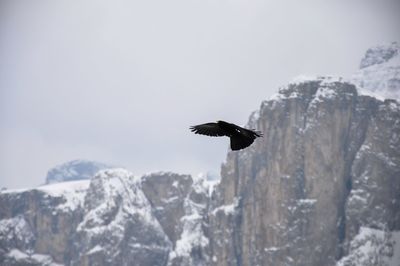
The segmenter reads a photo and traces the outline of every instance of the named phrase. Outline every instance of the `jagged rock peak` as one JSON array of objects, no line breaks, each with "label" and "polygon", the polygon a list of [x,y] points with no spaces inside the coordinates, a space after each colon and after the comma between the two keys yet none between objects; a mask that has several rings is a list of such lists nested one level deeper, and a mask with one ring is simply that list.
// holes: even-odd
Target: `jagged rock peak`
[{"label": "jagged rock peak", "polygon": [[[344,93],[346,94],[357,95],[357,91],[354,85],[341,77],[329,76],[298,76],[292,80],[289,84],[280,88],[277,94],[273,95],[267,100],[262,102],[261,109],[265,105],[275,105],[279,102],[294,99],[304,100],[307,105],[313,102],[317,102],[323,99],[332,99]],[[255,122],[259,118],[259,114],[253,113],[250,117],[249,122]]]},{"label": "jagged rock peak", "polygon": [[361,69],[374,65],[380,64],[388,61],[398,55],[400,50],[400,46],[397,42],[393,42],[389,44],[380,45],[370,48],[367,50],[365,55],[362,59],[360,65],[360,69]]},{"label": "jagged rock peak", "polygon": [[[83,219],[77,227],[77,234],[74,248],[79,256],[74,258],[73,262],[81,265],[94,264],[102,266],[105,262],[109,265],[121,265],[124,258],[135,258],[135,265],[163,265],[167,260],[171,244],[157,219],[153,214],[151,205],[143,191],[140,182],[141,178],[124,169],[108,169],[99,171],[92,179],[85,198]],[[147,250],[152,250],[152,256],[147,255]]]},{"label": "jagged rock peak", "polygon": [[80,160],[73,160],[56,166],[48,171],[46,179],[46,184],[53,183],[76,180],[89,179],[93,177],[98,171],[109,168],[112,168],[112,166],[103,163],[92,161],[78,159]]},{"label": "jagged rock peak", "polygon": [[299,75],[293,79],[286,85],[279,88],[278,92],[262,102],[260,108],[251,113],[246,127],[254,129],[260,129],[257,125],[264,108],[274,108],[284,103],[285,101],[297,99],[303,101],[307,106],[321,101],[324,99],[333,99],[340,95],[356,95],[357,91],[354,85],[344,78],[335,76],[328,75],[324,76],[318,75],[313,76]]},{"label": "jagged rock peak", "polygon": [[[120,168],[114,169],[108,169],[99,171],[91,180],[89,189],[85,200],[85,204],[91,204],[93,203],[93,207],[97,207],[98,202],[90,202],[92,196],[96,199],[101,201],[104,200],[109,200],[119,196],[123,196],[123,199],[128,200],[132,196],[136,196],[128,193],[137,191],[137,184],[140,179],[139,177],[135,177],[132,173],[127,170]],[[133,191],[127,189],[133,187]]]}]

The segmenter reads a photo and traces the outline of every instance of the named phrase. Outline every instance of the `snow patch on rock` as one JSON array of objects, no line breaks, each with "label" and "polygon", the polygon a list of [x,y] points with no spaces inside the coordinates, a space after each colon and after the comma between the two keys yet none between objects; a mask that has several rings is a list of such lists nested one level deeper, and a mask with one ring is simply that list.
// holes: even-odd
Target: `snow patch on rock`
[{"label": "snow patch on rock", "polygon": [[377,265],[386,266],[398,266],[400,262],[400,231],[386,231],[365,227],[361,227],[357,235],[351,240],[349,254],[338,261],[337,266],[373,266]]},{"label": "snow patch on rock", "polygon": [[35,189],[44,192],[49,195],[53,197],[60,197],[64,199],[64,203],[60,204],[56,209],[67,212],[68,211],[72,211],[83,206],[85,196],[90,184],[90,180],[82,180],[78,181],[72,181],[53,184],[41,186]]},{"label": "snow patch on rock", "polygon": [[228,215],[233,214],[236,209],[239,205],[239,199],[236,197],[235,197],[232,204],[228,204],[220,206],[216,208],[211,212],[213,216],[220,212],[225,213],[223,214]]},{"label": "snow patch on rock", "polygon": [[18,249],[12,249],[5,255],[6,265],[33,265],[54,266],[62,266],[62,264],[59,264],[54,262],[52,257],[48,255],[33,253],[34,254],[28,253],[26,253]]}]

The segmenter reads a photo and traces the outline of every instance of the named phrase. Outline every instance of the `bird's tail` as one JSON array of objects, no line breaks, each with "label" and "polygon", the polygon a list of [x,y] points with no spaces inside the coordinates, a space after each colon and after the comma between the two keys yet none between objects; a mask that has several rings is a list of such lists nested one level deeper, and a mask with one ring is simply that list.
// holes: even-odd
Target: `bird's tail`
[{"label": "bird's tail", "polygon": [[254,139],[246,137],[232,136],[231,138],[230,136],[230,141],[231,149],[234,150],[240,150],[245,148],[251,145],[254,141]]}]

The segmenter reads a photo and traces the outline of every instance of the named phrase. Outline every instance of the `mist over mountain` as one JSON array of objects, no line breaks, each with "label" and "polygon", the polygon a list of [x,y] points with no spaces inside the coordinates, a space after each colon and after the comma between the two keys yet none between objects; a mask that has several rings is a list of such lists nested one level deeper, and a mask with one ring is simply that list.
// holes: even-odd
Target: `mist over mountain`
[{"label": "mist over mountain", "polygon": [[230,151],[221,167],[220,181],[212,174],[198,177],[167,172],[159,172],[137,177],[127,170],[85,161],[70,162],[49,171],[46,185],[30,189],[0,191],[0,265],[252,265],[290,265],[313,266],[325,265],[348,266],[400,266],[400,80],[399,45],[394,43],[370,48],[366,53],[359,70],[349,79],[329,76],[299,77],[280,89],[275,96],[262,102],[259,109],[251,114],[247,126],[262,131],[264,136],[247,149],[237,152]]}]

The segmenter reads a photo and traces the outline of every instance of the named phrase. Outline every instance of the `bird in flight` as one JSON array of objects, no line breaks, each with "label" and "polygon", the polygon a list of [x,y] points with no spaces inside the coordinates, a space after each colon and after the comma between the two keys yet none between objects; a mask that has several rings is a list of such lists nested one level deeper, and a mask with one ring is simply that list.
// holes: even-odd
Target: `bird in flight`
[{"label": "bird in flight", "polygon": [[207,123],[194,126],[190,127],[190,130],[196,134],[219,137],[217,136],[226,136],[230,138],[230,145],[232,150],[240,150],[245,148],[251,145],[257,137],[261,137],[263,136],[261,132],[254,130],[246,129],[241,127],[234,124],[223,121],[218,121],[215,123]]}]

